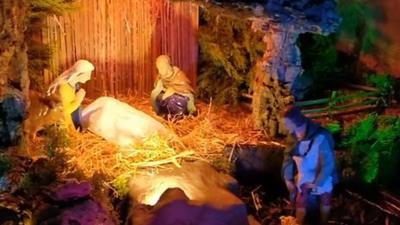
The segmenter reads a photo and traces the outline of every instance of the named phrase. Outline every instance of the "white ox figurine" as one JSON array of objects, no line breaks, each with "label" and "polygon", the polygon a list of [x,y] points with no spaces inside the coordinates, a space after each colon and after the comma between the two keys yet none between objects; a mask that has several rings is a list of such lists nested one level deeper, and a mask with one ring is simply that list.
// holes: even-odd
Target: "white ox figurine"
[{"label": "white ox figurine", "polygon": [[100,97],[83,109],[82,114],[82,125],[90,131],[104,138],[108,141],[123,146],[128,146],[142,141],[142,139],[153,135],[164,135],[168,133],[168,130],[159,122],[150,116],[143,112],[134,108],[126,103],[110,97]]}]

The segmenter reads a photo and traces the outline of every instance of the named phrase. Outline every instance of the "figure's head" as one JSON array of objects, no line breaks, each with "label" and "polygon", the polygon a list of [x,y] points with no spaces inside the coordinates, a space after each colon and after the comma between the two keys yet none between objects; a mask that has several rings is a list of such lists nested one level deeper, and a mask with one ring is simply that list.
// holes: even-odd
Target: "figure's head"
[{"label": "figure's head", "polygon": [[160,55],[156,60],[156,66],[159,74],[161,78],[162,79],[166,78],[173,73],[173,68],[171,64],[171,60],[169,56],[165,55]]},{"label": "figure's head", "polygon": [[306,134],[306,130],[308,122],[309,119],[302,114],[301,110],[293,105],[289,105],[291,106],[286,107],[282,115],[284,123],[286,127],[291,134],[293,134],[300,140],[304,138]]},{"label": "figure's head", "polygon": [[93,64],[86,60],[78,60],[71,68],[66,71],[68,74],[68,78],[67,82],[70,83],[75,84],[80,83],[84,83],[91,79],[91,74],[94,69],[94,68]]},{"label": "figure's head", "polygon": [[65,71],[56,79],[50,84],[48,89],[47,91],[47,95],[50,95],[54,93],[57,89],[59,85],[63,84],[68,83],[73,86],[74,86],[79,83],[84,83],[91,79],[91,73],[94,69],[94,68],[93,64],[86,60],[78,60],[72,67]]}]

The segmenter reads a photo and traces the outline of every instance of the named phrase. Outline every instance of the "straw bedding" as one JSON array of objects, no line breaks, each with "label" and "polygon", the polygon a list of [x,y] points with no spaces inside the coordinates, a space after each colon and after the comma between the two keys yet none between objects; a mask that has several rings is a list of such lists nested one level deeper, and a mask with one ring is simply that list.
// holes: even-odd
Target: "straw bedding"
[{"label": "straw bedding", "polygon": [[132,106],[154,117],[172,130],[175,134],[163,139],[157,136],[150,137],[144,140],[143,143],[127,148],[123,149],[113,144],[107,142],[100,137],[88,132],[70,134],[72,142],[69,147],[63,150],[67,157],[68,165],[64,173],[70,173],[76,170],[83,172],[85,176],[91,177],[96,173],[101,173],[112,179],[131,176],[135,174],[139,168],[156,168],[169,163],[173,163],[178,166],[180,161],[184,159],[197,159],[211,161],[215,158],[222,156],[225,145],[248,144],[254,144],[268,141],[263,134],[259,131],[254,130],[250,111],[243,108],[215,107],[211,104],[200,102],[196,103],[198,110],[198,115],[186,117],[180,121],[166,120],[156,116],[152,110],[148,97],[117,97],[122,101],[129,103]]}]

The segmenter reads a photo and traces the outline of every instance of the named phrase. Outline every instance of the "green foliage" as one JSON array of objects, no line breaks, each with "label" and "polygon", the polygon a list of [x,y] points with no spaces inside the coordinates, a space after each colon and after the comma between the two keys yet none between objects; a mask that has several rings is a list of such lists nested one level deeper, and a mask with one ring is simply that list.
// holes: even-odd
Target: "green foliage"
[{"label": "green foliage", "polygon": [[66,129],[56,126],[50,126],[45,128],[44,133],[45,142],[44,147],[47,153],[47,158],[42,158],[34,162],[30,169],[25,173],[21,182],[20,185],[21,188],[27,190],[36,190],[48,185],[56,181],[57,181],[58,175],[62,173],[65,169],[67,165],[66,161],[66,157],[62,150],[69,146],[71,142],[67,134]]},{"label": "green foliage", "polygon": [[31,0],[30,3],[31,12],[29,16],[30,16],[31,19],[41,18],[46,17],[46,16],[55,14],[56,15],[61,15],[67,12],[71,12],[76,11],[77,7],[74,3],[74,1],[68,0]]},{"label": "green foliage", "polygon": [[241,93],[248,89],[254,66],[257,59],[262,56],[264,49],[264,44],[262,40],[263,35],[259,33],[254,33],[251,29],[251,22],[235,15],[228,15],[222,14],[217,10],[211,9],[203,9],[201,16],[201,21],[199,37],[200,53],[200,68],[198,82],[198,93],[199,97],[204,99],[213,98],[217,104],[230,103],[237,103]]},{"label": "green foliage", "polygon": [[368,76],[367,74],[366,80],[367,84],[369,84],[377,88],[378,89],[380,94],[378,95],[385,97],[389,97],[394,94],[395,80],[393,77],[387,74],[369,74]]},{"label": "green foliage", "polygon": [[351,127],[348,131],[345,139],[342,144],[350,149],[355,162],[357,163],[358,173],[362,176],[363,180],[369,183],[375,181],[381,184],[385,184],[396,178],[399,167],[397,159],[400,155],[400,117],[396,116],[378,116],[373,114]]},{"label": "green foliage", "polygon": [[12,163],[11,165],[11,160],[8,156],[4,154],[0,154],[0,177],[2,177],[5,173],[11,169]]},{"label": "green foliage", "polygon": [[54,126],[45,127],[45,149],[47,153],[49,158],[55,157],[57,153],[58,153],[60,148],[65,148],[69,146],[71,142],[68,136],[67,130],[64,128],[52,125]]}]

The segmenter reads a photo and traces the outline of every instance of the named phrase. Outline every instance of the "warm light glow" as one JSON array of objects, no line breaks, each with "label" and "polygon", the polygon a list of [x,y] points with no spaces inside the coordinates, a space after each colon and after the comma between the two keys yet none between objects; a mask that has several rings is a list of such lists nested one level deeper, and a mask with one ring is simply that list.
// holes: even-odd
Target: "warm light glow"
[{"label": "warm light glow", "polygon": [[[168,179],[166,177],[166,180],[157,184],[158,185],[153,187],[154,189],[150,192],[145,195],[142,201],[143,204],[152,205],[152,206],[156,204],[160,198],[163,193],[169,188],[181,188],[179,183],[176,182],[176,180]],[[185,191],[184,191],[187,196],[189,194]],[[190,196],[189,197],[191,200]]]},{"label": "warm light glow", "polygon": [[201,192],[202,187],[195,187],[195,184],[191,184],[189,180],[177,176],[171,175],[173,176],[163,176],[155,178],[149,177],[145,180],[140,178],[135,180],[133,187],[133,194],[137,201],[143,204],[154,206],[159,200],[162,194],[169,188],[179,188],[184,191],[185,195],[191,200],[199,200],[202,196]]}]

